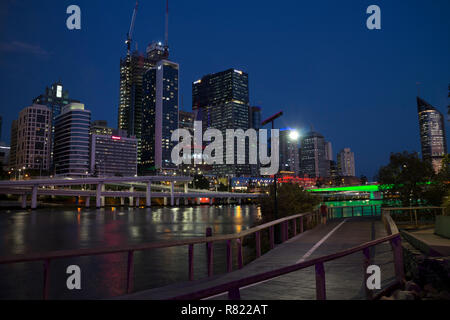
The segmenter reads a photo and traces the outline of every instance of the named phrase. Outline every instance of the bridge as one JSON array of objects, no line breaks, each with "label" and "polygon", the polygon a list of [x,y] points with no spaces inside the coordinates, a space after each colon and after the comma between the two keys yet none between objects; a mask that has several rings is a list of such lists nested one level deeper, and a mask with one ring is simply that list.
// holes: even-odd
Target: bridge
[{"label": "bridge", "polygon": [[[90,207],[90,201],[91,197],[96,197],[96,208],[104,207],[105,203],[105,198],[109,197],[114,198],[120,198],[121,205],[125,205],[125,198],[129,198],[129,206],[140,206],[140,199],[145,199],[146,207],[151,207],[151,198],[163,198],[166,205],[169,198],[171,206],[180,205],[180,199],[183,199],[186,205],[191,198],[199,205],[201,198],[208,198],[211,205],[214,199],[225,199],[229,202],[233,199],[237,199],[240,204],[243,199],[251,199],[260,198],[261,194],[234,193],[224,192],[216,192],[201,190],[193,190],[188,188],[188,184],[194,178],[181,176],[145,176],[143,177],[119,177],[97,178],[59,179],[48,179],[13,181],[0,181],[0,194],[13,195],[20,195],[22,208],[27,208],[27,197],[31,195],[31,209],[36,209],[38,205],[38,196],[70,196],[74,197],[85,198],[86,207]],[[118,185],[129,189],[126,191],[110,191],[105,188],[106,185]],[[175,183],[184,183],[184,192],[176,192]],[[161,182],[170,183],[170,186],[153,184],[157,182]],[[168,190],[168,192],[154,192],[153,189]],[[80,186],[81,190],[66,187]],[[95,190],[91,190],[85,186],[95,186]],[[145,191],[135,190],[141,187],[145,188]]]},{"label": "bridge", "polygon": [[[5,257],[0,257],[0,264],[7,264],[40,261],[44,262],[43,298],[47,299],[49,295],[50,264],[54,260],[85,256],[112,254],[124,254],[127,267],[125,295],[117,298],[128,300],[169,299],[184,300],[207,299],[277,299],[374,299],[402,285],[404,278],[403,258],[400,233],[388,210],[367,210],[360,212],[346,210],[329,211],[327,224],[323,224],[318,211],[290,216],[236,234],[209,236],[200,238],[104,248],[81,249]],[[133,292],[134,283],[134,252],[175,247],[187,245],[186,272],[188,281],[165,287],[141,292]],[[194,251],[199,246],[207,247],[207,277],[200,279],[194,279]],[[366,285],[367,275],[366,270],[368,266],[374,264],[382,267],[382,288],[377,291],[368,291]],[[226,242],[226,274],[214,275],[214,246],[220,242]],[[254,240],[257,259],[245,266],[243,259],[243,250],[244,238]],[[281,233],[281,244],[275,244],[275,228],[279,228]],[[233,270],[233,256],[237,262],[237,269]]]}]

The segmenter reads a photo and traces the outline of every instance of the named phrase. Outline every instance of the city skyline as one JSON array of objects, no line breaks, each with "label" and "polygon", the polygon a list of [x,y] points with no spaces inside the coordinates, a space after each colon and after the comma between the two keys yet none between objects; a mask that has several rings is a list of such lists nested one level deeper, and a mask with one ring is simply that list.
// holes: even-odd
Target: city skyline
[{"label": "city skyline", "polygon": [[[446,2],[427,4],[422,3],[409,7],[380,0],[379,4],[383,9],[383,30],[374,32],[365,29],[365,3],[355,5],[344,2],[340,8],[334,3],[301,5],[286,0],[285,6],[275,7],[263,3],[256,9],[252,5],[233,2],[224,6],[203,2],[191,4],[198,13],[184,13],[186,4],[178,1],[171,1],[170,40],[174,61],[180,62],[180,100],[184,102],[181,109],[190,111],[190,84],[202,76],[230,68],[238,68],[249,74],[250,104],[262,106],[263,118],[281,109],[290,116],[279,119],[277,127],[294,127],[305,133],[311,125],[334,143],[336,151],[350,146],[358,158],[357,175],[364,174],[371,178],[381,166],[388,162],[390,152],[399,152],[404,150],[420,152],[420,138],[415,105],[417,91],[416,82],[421,82],[419,95],[443,112],[448,104],[447,91],[450,67],[447,57],[449,52],[447,20],[443,20]],[[18,113],[48,86],[60,79],[73,97],[83,102],[93,113],[93,119],[104,119],[117,124],[118,60],[127,53],[124,41],[135,1],[108,4],[111,15],[102,16],[103,6],[79,0],[84,16],[82,31],[70,32],[64,26],[66,3],[54,5],[47,1],[24,13],[19,10],[24,4],[8,2],[0,4],[7,7],[8,16],[3,20],[12,32],[5,32],[0,39],[0,56],[10,64],[1,63],[1,89],[4,97],[2,109],[4,140],[9,141],[11,123]],[[137,18],[135,35],[141,52],[152,40],[162,40],[164,25],[164,0],[159,3],[142,3]],[[287,59],[298,63],[289,64],[290,68],[277,68],[277,61],[263,49],[281,45]],[[231,11],[241,17],[247,17],[249,21],[235,23],[230,31],[220,24]],[[416,26],[407,19],[419,11],[425,20],[433,20],[434,26]],[[203,14],[210,30],[199,30],[196,21],[185,22]],[[216,33],[223,36],[216,40],[194,43],[195,53],[190,52],[194,40]],[[38,17],[51,19],[45,26],[36,26],[32,23],[22,24],[24,18],[34,22]],[[307,15],[319,13],[327,23],[315,22]],[[444,40],[440,42],[428,40],[431,32]],[[230,50],[229,41],[233,41],[241,50]],[[271,10],[284,12],[286,16],[268,14]],[[274,23],[261,23],[264,17],[271,17]],[[260,15],[256,25],[252,14],[253,10]],[[74,43],[82,44],[68,51],[67,46]],[[112,15],[118,18],[117,26],[112,24]],[[354,36],[357,44],[347,42]],[[332,40],[336,35],[342,43]],[[185,34],[195,29],[197,33]],[[31,25],[36,31],[30,32]],[[339,26],[333,30],[332,24]]]}]

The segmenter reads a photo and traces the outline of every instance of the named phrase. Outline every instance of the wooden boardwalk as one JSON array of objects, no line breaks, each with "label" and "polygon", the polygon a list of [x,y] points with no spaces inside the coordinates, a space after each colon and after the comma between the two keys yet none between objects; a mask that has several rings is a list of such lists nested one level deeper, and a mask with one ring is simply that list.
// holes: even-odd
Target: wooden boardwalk
[{"label": "wooden boardwalk", "polygon": [[[333,221],[303,233],[278,246],[242,269],[230,273],[196,281],[183,283],[136,293],[118,298],[128,300],[163,300],[254,275],[345,250],[375,239],[387,236],[384,226],[380,220],[375,218],[347,218]],[[241,289],[241,300],[314,300],[316,296],[316,285],[314,266]],[[359,252],[340,259],[325,263],[327,293],[327,299],[336,300],[366,299],[363,264],[364,256]],[[381,269],[382,283],[382,289],[395,280],[395,272],[391,247],[389,243],[383,243],[371,249],[372,264],[378,265]],[[209,298],[223,300],[228,299],[227,294]]]}]

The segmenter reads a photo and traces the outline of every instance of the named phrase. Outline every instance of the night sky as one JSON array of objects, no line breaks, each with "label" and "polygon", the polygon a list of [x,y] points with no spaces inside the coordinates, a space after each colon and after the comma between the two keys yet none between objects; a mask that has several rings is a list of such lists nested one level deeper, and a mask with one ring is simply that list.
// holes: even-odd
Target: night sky
[{"label": "night sky", "polygon": [[[180,63],[180,91],[184,110],[191,110],[191,83],[206,74],[236,68],[249,73],[251,104],[262,106],[264,118],[283,109],[285,116],[277,122],[279,127],[293,127],[305,132],[312,126],[333,143],[333,153],[349,146],[355,153],[357,174],[366,174],[371,180],[380,166],[387,163],[391,152],[404,151],[420,151],[419,131],[416,106],[417,82],[421,82],[420,91],[422,97],[446,114],[450,79],[450,0],[329,1],[201,0],[171,0],[170,33],[171,60]],[[119,74],[119,60],[126,52],[125,41],[135,1],[77,0],[66,1],[58,0],[0,0],[0,113],[3,117],[2,140],[9,142],[11,121],[53,82],[61,80],[72,98],[80,100],[93,112],[93,120],[106,119],[112,127],[117,125]],[[165,0],[141,0],[134,35],[141,52],[153,40],[163,41]],[[66,8],[72,4],[80,5],[82,12],[82,31],[69,31],[66,27]],[[382,13],[382,30],[369,31],[366,27],[367,7],[373,4],[380,6]],[[450,131],[447,121],[447,140]]]}]

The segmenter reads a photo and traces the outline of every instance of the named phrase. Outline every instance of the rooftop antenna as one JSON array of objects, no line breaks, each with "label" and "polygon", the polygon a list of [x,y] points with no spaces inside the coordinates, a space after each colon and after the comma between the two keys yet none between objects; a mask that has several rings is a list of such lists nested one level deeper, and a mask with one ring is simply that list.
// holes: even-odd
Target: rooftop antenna
[{"label": "rooftop antenna", "polygon": [[166,52],[168,52],[168,48],[169,32],[169,0],[166,0],[166,8],[165,25],[165,40],[164,47]]},{"label": "rooftop antenna", "polygon": [[133,12],[130,28],[128,33],[127,34],[127,39],[125,43],[126,43],[127,47],[127,54],[130,55],[132,38],[136,17],[137,12],[138,8],[138,1],[136,1],[136,5]]}]

